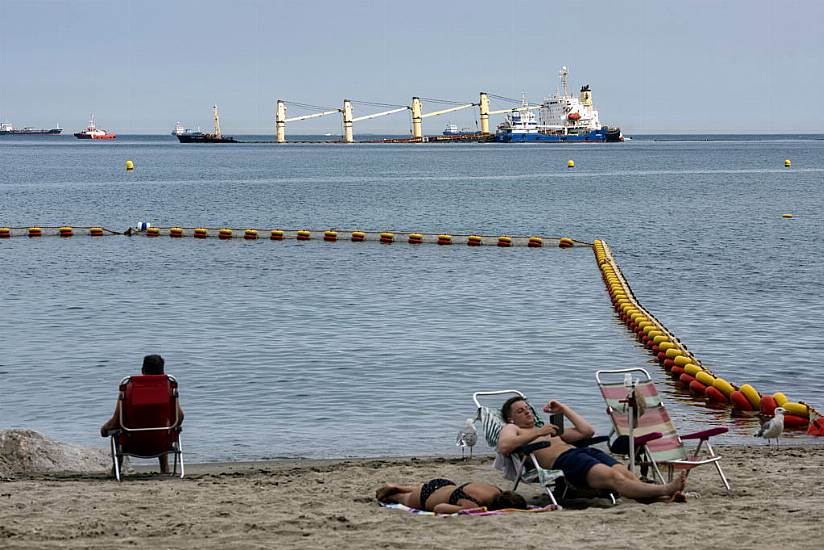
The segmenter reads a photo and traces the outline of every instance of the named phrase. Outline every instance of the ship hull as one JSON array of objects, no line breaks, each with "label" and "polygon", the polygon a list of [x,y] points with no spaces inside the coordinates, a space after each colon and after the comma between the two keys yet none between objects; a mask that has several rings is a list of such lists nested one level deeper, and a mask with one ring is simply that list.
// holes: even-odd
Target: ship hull
[{"label": "ship hull", "polygon": [[116,138],[116,135],[112,134],[98,135],[92,135],[85,133],[74,133],[74,137],[78,139],[101,140],[112,140]]},{"label": "ship hull", "polygon": [[197,135],[191,135],[179,134],[177,137],[180,143],[238,143],[233,137],[219,137],[219,138],[209,134]]},{"label": "ship hull", "polygon": [[62,129],[56,128],[54,129],[35,129],[25,130],[27,129],[19,130],[6,130],[0,131],[0,135],[12,135],[35,136],[58,136],[62,135]]},{"label": "ship hull", "polygon": [[505,143],[536,142],[557,143],[598,142],[609,142],[607,129],[593,130],[574,135],[572,134],[554,134],[535,132],[528,133],[524,132],[499,131],[495,137],[495,141]]}]

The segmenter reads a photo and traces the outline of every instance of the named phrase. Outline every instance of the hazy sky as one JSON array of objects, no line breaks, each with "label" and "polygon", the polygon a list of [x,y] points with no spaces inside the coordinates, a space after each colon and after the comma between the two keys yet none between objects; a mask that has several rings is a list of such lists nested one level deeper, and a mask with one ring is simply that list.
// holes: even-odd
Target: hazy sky
[{"label": "hazy sky", "polygon": [[[477,102],[478,91],[539,101],[556,89],[560,66],[569,66],[572,90],[589,83],[602,121],[630,133],[777,133],[824,132],[824,2],[820,0],[466,1],[270,1],[74,0],[68,1],[0,0],[0,118],[21,126],[49,127],[58,122],[69,132],[84,127],[92,111],[100,127],[121,133],[166,133],[178,119],[188,126],[211,127],[211,104],[218,103],[225,133],[272,133],[275,99],[340,108],[343,98],[408,105],[412,96]],[[355,132],[409,133],[409,114],[403,113],[355,124]],[[287,134],[341,132],[339,114],[287,125]],[[474,128],[477,109],[424,120],[425,133],[440,133],[447,122]],[[355,105],[355,117],[386,108]],[[444,107],[424,101],[424,112]],[[311,112],[291,107],[289,116]]]}]

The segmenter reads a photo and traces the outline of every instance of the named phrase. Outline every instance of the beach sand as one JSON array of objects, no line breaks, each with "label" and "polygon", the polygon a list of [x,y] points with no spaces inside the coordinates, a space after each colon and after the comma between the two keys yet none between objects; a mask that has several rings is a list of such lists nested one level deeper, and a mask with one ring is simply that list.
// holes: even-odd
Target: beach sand
[{"label": "beach sand", "polygon": [[[101,474],[16,474],[0,482],[0,547],[5,548],[382,548],[589,548],[820,548],[824,530],[824,446],[783,446],[778,449],[741,446],[717,448],[734,492],[728,497],[713,466],[704,466],[690,473],[687,490],[691,495],[686,504],[640,504],[623,498],[613,507],[594,506],[535,514],[513,514],[485,517],[432,517],[379,508],[374,498],[375,489],[385,482],[417,483],[436,477],[489,482],[504,486],[488,455],[465,462],[451,458],[423,458],[326,461],[285,461],[192,465],[183,480],[142,472],[129,476],[121,484]],[[541,496],[537,486],[523,487],[524,496]]]}]

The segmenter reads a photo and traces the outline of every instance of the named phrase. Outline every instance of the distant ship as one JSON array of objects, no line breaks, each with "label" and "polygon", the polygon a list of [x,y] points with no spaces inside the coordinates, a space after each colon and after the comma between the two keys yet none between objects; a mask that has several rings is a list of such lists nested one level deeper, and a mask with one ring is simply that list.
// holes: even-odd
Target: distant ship
[{"label": "distant ship", "polygon": [[84,130],[73,134],[76,138],[81,139],[104,140],[116,139],[116,134],[110,133],[104,130],[97,129],[95,124],[94,115],[92,114],[88,127]]},{"label": "distant ship", "polygon": [[466,128],[459,128],[456,124],[452,123],[447,123],[445,128],[441,135],[446,136],[462,136],[471,134],[475,133],[471,130]]},{"label": "distant ship", "polygon": [[[579,97],[570,96],[568,89],[568,69],[562,66],[560,73],[560,86],[554,95],[539,105],[529,105],[524,98],[522,105],[512,110],[498,127],[495,140],[501,142],[525,142],[529,141],[550,142],[613,142],[624,141],[620,128],[611,128],[600,123],[597,110],[593,106],[592,93],[588,84],[581,88]],[[539,110],[537,118],[533,110]]]},{"label": "distant ship", "polygon": [[204,133],[199,131],[193,132],[189,130],[184,130],[180,133],[172,132],[178,138],[180,143],[237,143],[237,140],[229,136],[223,136],[220,130],[218,109],[217,105],[213,105],[213,111],[214,129],[213,133]]},{"label": "distant ship", "polygon": [[174,128],[170,135],[175,136],[176,136],[187,133],[191,134],[192,130],[184,128],[180,121],[177,121]]},{"label": "distant ship", "polygon": [[59,124],[54,128],[48,129],[38,129],[30,127],[25,127],[21,129],[16,129],[11,123],[5,122],[0,124],[0,135],[18,135],[41,136],[60,136],[62,133],[62,129]]}]

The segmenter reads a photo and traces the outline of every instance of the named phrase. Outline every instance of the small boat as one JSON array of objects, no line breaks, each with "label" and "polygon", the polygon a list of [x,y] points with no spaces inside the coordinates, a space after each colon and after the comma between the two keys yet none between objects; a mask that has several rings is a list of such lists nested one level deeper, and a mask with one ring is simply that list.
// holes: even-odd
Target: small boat
[{"label": "small boat", "polygon": [[104,140],[116,139],[116,134],[110,133],[104,130],[97,129],[95,124],[94,115],[92,114],[88,127],[84,130],[73,134],[76,138],[81,139]]},{"label": "small boat", "polygon": [[459,135],[462,133],[458,126],[453,123],[447,123],[442,135],[446,136],[450,136]]},{"label": "small boat", "polygon": [[193,132],[185,130],[181,133],[175,134],[180,143],[238,143],[232,136],[223,136],[221,132],[219,122],[218,107],[214,104],[213,109],[214,130],[213,133]]}]

